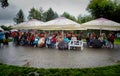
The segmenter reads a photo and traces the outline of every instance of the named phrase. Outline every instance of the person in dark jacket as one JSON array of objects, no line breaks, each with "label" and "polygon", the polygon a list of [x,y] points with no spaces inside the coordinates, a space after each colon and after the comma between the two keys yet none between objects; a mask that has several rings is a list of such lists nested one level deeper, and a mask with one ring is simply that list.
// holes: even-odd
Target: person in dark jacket
[{"label": "person in dark jacket", "polygon": [[6,32],[5,32],[4,36],[5,34],[4,45],[8,45],[9,43],[8,44],[8,39],[10,35],[8,31]]},{"label": "person in dark jacket", "polygon": [[114,34],[111,34],[110,39],[109,37],[111,45],[111,46],[109,47],[114,48],[114,41],[115,37]]},{"label": "person in dark jacket", "polygon": [[114,41],[115,37],[114,34],[110,33],[109,33],[107,38],[108,40],[108,48],[114,48]]}]

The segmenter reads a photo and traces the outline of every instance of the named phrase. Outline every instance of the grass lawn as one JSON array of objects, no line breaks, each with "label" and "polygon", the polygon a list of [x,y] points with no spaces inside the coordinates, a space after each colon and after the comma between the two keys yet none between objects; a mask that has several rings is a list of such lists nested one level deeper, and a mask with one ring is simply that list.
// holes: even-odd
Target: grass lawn
[{"label": "grass lawn", "polygon": [[12,38],[8,38],[8,42],[12,42],[14,40]]},{"label": "grass lawn", "polygon": [[116,44],[120,44],[120,38],[116,38],[114,43]]},{"label": "grass lawn", "polygon": [[[67,68],[69,69],[64,68],[58,69],[60,68],[50,69],[37,68],[21,67],[8,65],[0,63],[0,76],[120,76],[120,66],[119,62],[117,65],[108,66],[104,67],[90,68],[82,68],[84,69],[74,68],[75,69],[71,68]],[[37,75],[32,75],[35,74]]]}]

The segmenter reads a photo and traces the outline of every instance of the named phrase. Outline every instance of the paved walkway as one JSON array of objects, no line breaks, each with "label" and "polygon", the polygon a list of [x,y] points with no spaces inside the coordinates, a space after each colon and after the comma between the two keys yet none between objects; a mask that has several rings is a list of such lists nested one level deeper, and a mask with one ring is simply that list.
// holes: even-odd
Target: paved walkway
[{"label": "paved walkway", "polygon": [[19,46],[15,46],[11,43],[10,42],[9,46],[5,46],[1,48],[0,49],[0,62],[3,63],[14,65],[25,66],[35,67],[44,68],[80,68],[93,67],[102,66],[111,65],[117,63],[119,60],[120,62],[120,44],[119,46],[117,45],[116,44],[115,49],[108,49],[104,48],[100,49],[86,48],[85,47],[83,51],[77,50],[59,50],[55,49],[41,48],[27,47]]}]

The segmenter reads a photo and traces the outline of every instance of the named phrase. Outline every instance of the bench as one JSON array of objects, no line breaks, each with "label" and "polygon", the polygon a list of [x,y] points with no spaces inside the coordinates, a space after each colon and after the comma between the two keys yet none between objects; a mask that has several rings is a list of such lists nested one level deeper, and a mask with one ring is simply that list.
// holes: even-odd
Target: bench
[{"label": "bench", "polygon": [[70,51],[71,47],[80,47],[82,51],[83,49],[83,41],[81,40],[82,41],[78,40],[70,40],[69,45],[68,43],[68,48]]}]

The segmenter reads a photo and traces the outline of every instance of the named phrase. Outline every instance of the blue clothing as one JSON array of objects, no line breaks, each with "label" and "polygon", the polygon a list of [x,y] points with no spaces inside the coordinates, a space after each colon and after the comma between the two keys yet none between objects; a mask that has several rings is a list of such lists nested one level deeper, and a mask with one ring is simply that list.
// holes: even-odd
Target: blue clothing
[{"label": "blue clothing", "polygon": [[68,43],[69,43],[70,40],[68,38],[64,38],[64,41]]},{"label": "blue clothing", "polygon": [[0,32],[0,39],[3,39],[3,34],[4,33]]},{"label": "blue clothing", "polygon": [[38,45],[38,43],[39,39],[37,38],[35,38],[33,44]]}]

